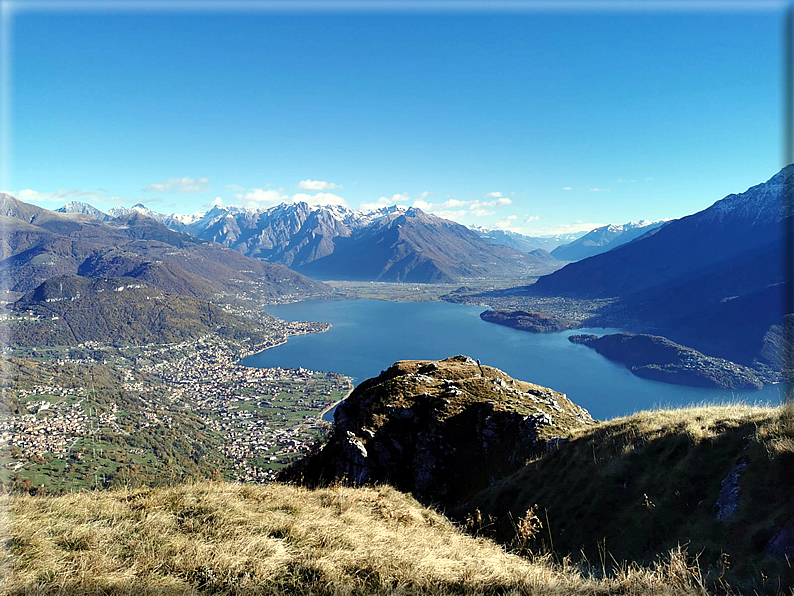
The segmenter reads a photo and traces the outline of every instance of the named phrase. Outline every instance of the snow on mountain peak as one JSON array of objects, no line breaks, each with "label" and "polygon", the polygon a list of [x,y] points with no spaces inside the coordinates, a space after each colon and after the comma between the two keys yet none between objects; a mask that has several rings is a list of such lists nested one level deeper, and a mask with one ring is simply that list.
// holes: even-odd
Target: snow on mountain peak
[{"label": "snow on mountain peak", "polygon": [[786,195],[794,186],[794,164],[785,167],[766,182],[751,187],[742,193],[729,195],[692,217],[696,216],[706,220],[713,219],[721,220],[735,215],[749,220],[754,224],[767,224],[779,221],[788,214]]},{"label": "snow on mountain peak", "polygon": [[88,215],[101,221],[109,219],[108,215],[95,207],[87,203],[79,201],[71,201],[59,208],[55,211],[62,213],[76,213]]}]

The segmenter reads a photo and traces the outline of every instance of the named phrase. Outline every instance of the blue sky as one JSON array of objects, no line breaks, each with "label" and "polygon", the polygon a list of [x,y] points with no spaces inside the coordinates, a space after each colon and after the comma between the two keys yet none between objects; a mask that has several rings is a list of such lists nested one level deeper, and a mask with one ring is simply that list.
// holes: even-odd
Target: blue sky
[{"label": "blue sky", "polygon": [[247,11],[24,10],[24,1],[10,21],[10,133],[4,189],[50,209],[77,198],[104,209],[141,202],[158,211],[195,212],[215,203],[266,207],[285,199],[342,204],[355,208],[396,202],[424,208],[461,222],[542,234],[635,220],[680,217],[770,178],[782,165],[782,10],[489,12]]}]

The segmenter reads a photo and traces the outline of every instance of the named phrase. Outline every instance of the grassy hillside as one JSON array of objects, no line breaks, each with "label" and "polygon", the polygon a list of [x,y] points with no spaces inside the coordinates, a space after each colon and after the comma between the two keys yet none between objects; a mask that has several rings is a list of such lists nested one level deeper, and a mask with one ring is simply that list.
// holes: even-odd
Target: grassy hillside
[{"label": "grassy hillside", "polygon": [[268,333],[269,316],[263,315],[256,320],[230,313],[209,302],[184,295],[170,294],[129,278],[114,278],[92,279],[79,276],[59,276],[48,280],[22,297],[13,307],[17,313],[27,313],[28,319],[12,320],[12,340],[15,345],[32,346],[74,345],[88,341],[103,342],[118,345],[180,342],[214,332],[229,338],[261,337]]},{"label": "grassy hillside", "polygon": [[687,544],[690,552],[697,552],[709,585],[717,586],[725,580],[743,593],[790,593],[794,582],[791,564],[794,556],[794,407],[791,403],[778,408],[739,406],[717,406],[641,413],[603,423],[571,429],[569,441],[527,463],[522,469],[473,498],[461,515],[477,510],[477,515],[493,522],[482,531],[506,543],[515,535],[515,522],[535,507],[545,528],[527,546],[534,550],[579,555],[596,562],[606,557],[646,563],[679,544]]},{"label": "grassy hillside", "polygon": [[703,593],[683,557],[678,555],[651,569],[625,568],[610,579],[599,579],[568,566],[553,566],[548,559],[527,560],[506,552],[489,540],[463,534],[438,513],[422,507],[412,498],[386,486],[354,489],[336,486],[311,490],[276,484],[261,486],[206,483],[172,488],[75,493],[60,497],[0,496],[7,523],[0,525],[4,545],[0,591],[5,594],[317,594],[525,594],[564,595],[635,594],[662,595]]}]

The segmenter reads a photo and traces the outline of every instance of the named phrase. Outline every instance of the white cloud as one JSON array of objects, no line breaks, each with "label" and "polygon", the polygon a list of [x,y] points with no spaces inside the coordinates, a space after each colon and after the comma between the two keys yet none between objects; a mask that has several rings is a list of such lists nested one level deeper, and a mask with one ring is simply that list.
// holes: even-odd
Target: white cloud
[{"label": "white cloud", "polygon": [[505,196],[502,192],[494,191],[486,194],[484,198],[492,200],[482,201],[484,202],[474,201],[470,203],[470,209],[477,209],[481,207],[500,207],[513,205],[513,201],[509,198]]},{"label": "white cloud", "polygon": [[342,189],[342,186],[331,182],[307,179],[305,180],[301,180],[296,187],[301,190],[316,191],[322,191],[338,189]]},{"label": "white cloud", "polygon": [[162,182],[149,184],[144,190],[146,192],[167,192],[184,193],[201,192],[207,190],[209,179],[205,177],[196,179],[188,177],[174,178]]},{"label": "white cloud", "polygon": [[608,188],[604,188],[594,187],[589,189],[589,192],[610,192],[610,189]]},{"label": "white cloud", "polygon": [[236,184],[231,184],[226,186],[227,189],[235,192],[239,192],[245,189],[241,186]]},{"label": "white cloud", "polygon": [[512,205],[513,201],[499,192],[492,192],[485,196],[491,200],[483,201],[478,199],[472,200],[463,200],[451,198],[439,203],[435,203],[427,200],[433,193],[424,190],[416,200],[406,193],[397,193],[389,197],[380,197],[376,202],[362,203],[359,209],[366,210],[372,210],[396,204],[408,205],[443,218],[456,220],[468,217],[485,217],[495,214],[492,209]]},{"label": "white cloud", "polygon": [[574,189],[570,186],[565,186],[561,188],[563,189],[561,190],[566,191],[571,191]]},{"label": "white cloud", "polygon": [[[381,196],[377,201],[369,203],[362,203],[359,208],[364,211],[375,210],[394,205],[407,205],[411,203],[411,197],[405,193],[396,193],[390,197]],[[423,209],[425,207],[418,207]],[[415,207],[418,206],[414,204]]]},{"label": "white cloud", "polygon": [[403,194],[396,194],[391,197],[380,197],[377,201],[370,203],[362,203],[359,208],[364,211],[375,210],[397,204],[402,203],[407,204],[411,198]]},{"label": "white cloud", "polygon": [[222,198],[219,196],[212,201],[211,205],[217,207],[222,207],[224,206],[224,202]]},{"label": "white cloud", "polygon": [[18,199],[25,202],[66,202],[76,200],[85,201],[100,200],[104,193],[100,190],[89,191],[76,189],[65,190],[64,188],[54,192],[41,192],[31,189],[23,189],[15,193],[10,193]]},{"label": "white cloud", "polygon": [[510,230],[515,231],[515,223],[518,218],[516,215],[510,215],[498,221],[494,225],[494,229],[505,230]]},{"label": "white cloud", "polygon": [[236,199],[243,202],[243,206],[250,208],[257,208],[273,206],[283,202],[289,202],[291,198],[287,195],[283,195],[281,191],[277,190],[269,190],[258,188],[254,188],[243,194],[239,194],[235,195]]},{"label": "white cloud", "polygon": [[510,231],[526,235],[538,235],[537,233],[530,230],[527,226],[527,224],[540,220],[540,215],[519,216],[512,214],[514,215],[509,215],[498,221],[492,226],[495,229]]},{"label": "white cloud", "polygon": [[410,204],[414,207],[443,218],[472,216],[481,217],[494,214],[487,208],[498,208],[513,205],[513,201],[500,192],[491,192],[484,196],[490,200],[485,201],[477,199],[471,200],[463,200],[451,198],[439,203],[435,203],[427,200],[433,193],[429,191],[423,191],[418,198],[412,200],[408,193],[398,193],[388,197],[380,197],[377,202],[361,204],[360,209],[369,210],[396,204]]},{"label": "white cloud", "polygon": [[[406,193],[395,193],[391,198],[386,200],[392,201],[390,204],[407,204],[411,201],[411,197]],[[380,200],[386,199],[387,198],[382,196]]]},{"label": "white cloud", "polygon": [[433,211],[433,214],[441,218],[459,222],[460,219],[470,216],[470,212],[462,210],[455,210],[445,211]]}]

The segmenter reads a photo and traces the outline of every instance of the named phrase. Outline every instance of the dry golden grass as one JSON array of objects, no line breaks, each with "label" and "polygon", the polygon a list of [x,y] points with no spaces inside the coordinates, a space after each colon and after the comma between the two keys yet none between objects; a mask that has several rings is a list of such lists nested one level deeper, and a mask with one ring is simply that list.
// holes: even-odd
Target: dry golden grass
[{"label": "dry golden grass", "polygon": [[575,428],[571,431],[570,438],[595,437],[625,440],[633,435],[645,442],[671,435],[687,435],[696,443],[722,434],[727,430],[740,427],[746,424],[753,424],[770,431],[772,419],[783,422],[778,430],[784,433],[785,420],[788,420],[789,430],[794,427],[793,417],[794,409],[788,405],[779,407],[759,406],[736,403],[737,404],[709,405],[644,411],[600,423],[596,426]]},{"label": "dry golden grass", "polygon": [[[485,531],[503,543],[509,543],[523,514],[533,507],[549,516],[540,516],[544,527],[535,540],[525,540],[527,549],[584,555],[593,561],[605,554],[623,560],[646,562],[677,544],[687,544],[691,553],[698,553],[702,575],[708,587],[721,590],[726,582],[740,593],[794,594],[791,562],[781,552],[781,542],[794,510],[793,474],[794,466],[794,405],[790,402],[775,408],[737,404],[704,406],[644,412],[571,430],[568,442],[552,452],[541,454],[513,475],[478,494],[466,507],[470,510],[475,507],[490,521]],[[733,505],[728,517],[719,519],[722,503]],[[732,477],[737,489],[725,492],[726,480]]]},{"label": "dry golden grass", "polygon": [[507,552],[489,540],[465,535],[442,516],[390,487],[364,488],[332,487],[314,490],[276,484],[261,486],[208,483],[167,488],[76,493],[59,497],[4,496],[0,498],[8,522],[3,529],[2,577],[0,591],[4,594],[433,594],[528,594],[565,595],[630,594],[642,595],[703,594],[696,571],[688,567],[686,558],[679,553],[652,568],[624,568],[608,579],[599,579],[568,565],[554,565],[547,559],[526,560]]},{"label": "dry golden grass", "polygon": [[757,434],[758,441],[763,442],[771,456],[775,456],[786,455],[790,456],[794,455],[794,401],[788,400],[785,404],[776,409],[769,423],[760,428]]}]

